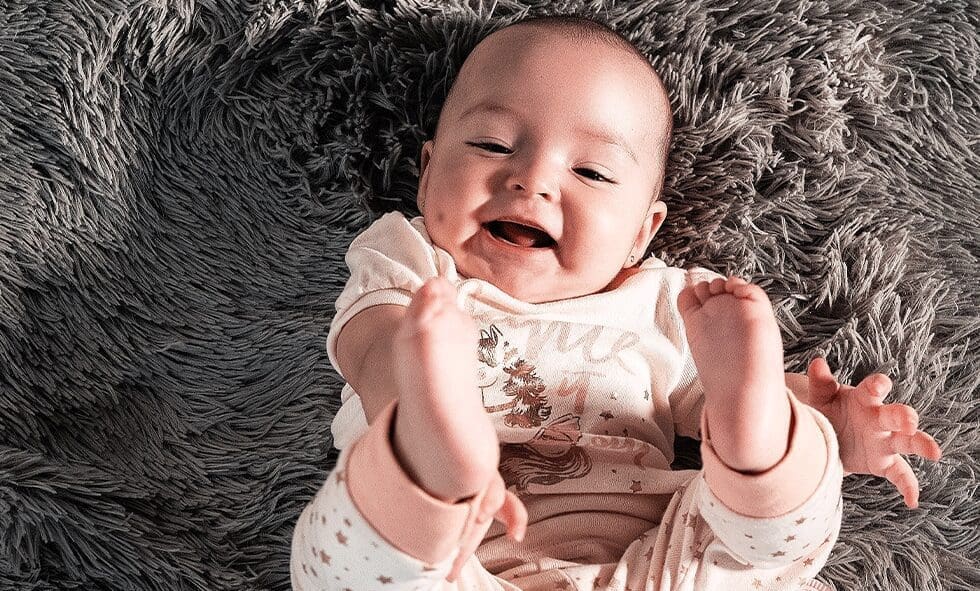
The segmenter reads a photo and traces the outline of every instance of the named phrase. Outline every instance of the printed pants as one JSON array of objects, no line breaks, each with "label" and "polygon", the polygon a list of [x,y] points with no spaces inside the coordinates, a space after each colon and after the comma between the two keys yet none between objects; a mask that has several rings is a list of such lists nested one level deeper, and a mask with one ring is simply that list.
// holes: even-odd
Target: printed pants
[{"label": "printed pants", "polygon": [[[684,590],[823,590],[831,588],[812,579],[826,562],[839,532],[842,505],[840,492],[842,472],[834,436],[828,450],[829,462],[816,491],[803,505],[789,513],[775,518],[750,518],[732,512],[709,490],[702,473],[697,473],[673,495],[660,523],[634,539],[617,562],[602,564],[578,564],[548,557],[548,547],[528,547],[527,560],[516,557],[517,566],[490,574],[474,556],[469,558],[454,584],[444,581],[456,556],[452,551],[439,560],[425,561],[403,552],[379,534],[358,508],[365,504],[351,497],[344,475],[350,448],[343,451],[336,468],[302,514],[295,529],[292,546],[291,574],[294,591],[335,590],[339,591],[520,590],[526,591],[563,590],[649,591]],[[387,507],[388,513],[411,523],[413,514],[403,515],[400,507]],[[531,523],[524,544],[541,538]],[[834,433],[822,415],[817,421],[821,431]],[[420,532],[429,525],[420,514]]]}]

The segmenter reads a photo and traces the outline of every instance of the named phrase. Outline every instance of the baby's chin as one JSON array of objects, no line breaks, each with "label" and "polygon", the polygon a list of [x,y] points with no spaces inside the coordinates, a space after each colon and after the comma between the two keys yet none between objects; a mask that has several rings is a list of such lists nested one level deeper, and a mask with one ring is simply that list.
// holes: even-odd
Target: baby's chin
[{"label": "baby's chin", "polygon": [[605,291],[609,282],[602,283],[598,289],[585,285],[586,281],[563,277],[559,274],[550,275],[539,270],[518,270],[510,267],[503,271],[495,272],[479,267],[472,269],[470,273],[466,268],[460,267],[456,270],[462,278],[483,280],[512,297],[525,303],[538,304],[571,299]]}]

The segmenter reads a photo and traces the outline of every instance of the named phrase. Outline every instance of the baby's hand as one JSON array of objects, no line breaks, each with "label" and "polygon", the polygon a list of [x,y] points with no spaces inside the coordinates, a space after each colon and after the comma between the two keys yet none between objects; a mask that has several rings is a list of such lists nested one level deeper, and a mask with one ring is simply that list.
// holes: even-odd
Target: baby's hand
[{"label": "baby's hand", "polygon": [[498,474],[486,490],[481,492],[473,502],[477,504],[478,509],[468,523],[461,537],[460,550],[446,579],[450,582],[455,582],[466,562],[478,547],[495,519],[505,525],[508,536],[518,542],[522,542],[526,532],[528,516],[526,507],[515,494],[507,490],[502,477]]},{"label": "baby's hand", "polygon": [[890,392],[892,384],[888,377],[879,373],[868,376],[855,387],[838,384],[825,359],[818,357],[811,362],[807,371],[809,390],[808,404],[824,414],[830,421],[838,436],[842,463],[845,470],[852,473],[882,476],[894,484],[904,498],[906,505],[911,508],[918,507],[919,483],[910,465],[900,454],[915,454],[936,462],[941,456],[940,448],[932,437],[918,429],[918,416],[914,409],[904,404],[882,404],[881,400]]}]

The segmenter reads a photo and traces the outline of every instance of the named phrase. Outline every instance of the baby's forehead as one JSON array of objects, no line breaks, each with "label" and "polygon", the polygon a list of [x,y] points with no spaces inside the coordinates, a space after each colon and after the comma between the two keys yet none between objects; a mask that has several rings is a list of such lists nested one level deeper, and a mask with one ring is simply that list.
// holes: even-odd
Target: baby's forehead
[{"label": "baby's forehead", "polygon": [[[661,137],[670,133],[671,119],[669,99],[660,78],[646,59],[601,40],[570,38],[549,30],[538,31],[536,27],[518,25],[505,28],[490,35],[477,44],[464,61],[447,97],[440,118],[447,116],[457,118],[490,89],[497,91],[521,84],[519,80],[509,75],[520,67],[525,68],[531,63],[535,64],[542,76],[553,76],[560,58],[572,48],[576,50],[587,49],[592,72],[611,71],[622,73],[630,86],[629,93],[648,97],[640,104],[629,102],[619,107],[650,115],[642,117],[650,135]],[[595,75],[576,65],[569,74],[577,76]],[[529,59],[532,54],[546,59]]]}]

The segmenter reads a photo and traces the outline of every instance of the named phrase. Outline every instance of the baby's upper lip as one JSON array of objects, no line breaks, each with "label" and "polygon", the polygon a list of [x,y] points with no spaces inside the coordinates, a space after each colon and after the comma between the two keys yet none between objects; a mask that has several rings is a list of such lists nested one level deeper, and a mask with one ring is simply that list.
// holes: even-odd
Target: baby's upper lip
[{"label": "baby's upper lip", "polygon": [[533,219],[532,218],[520,215],[504,215],[488,221],[500,221],[511,222],[534,228],[543,232],[554,239],[555,235],[546,225]]}]

